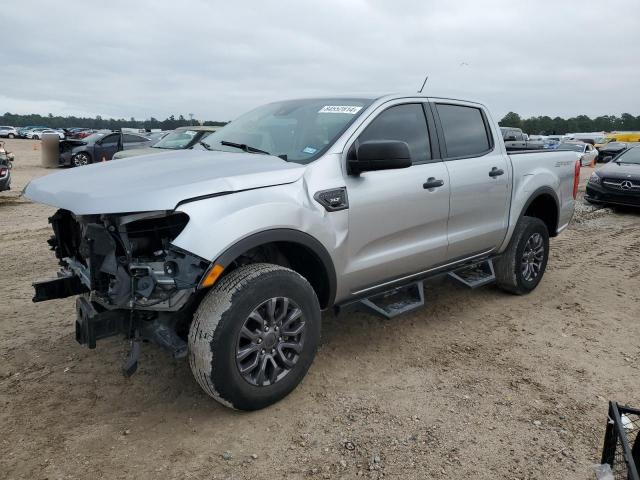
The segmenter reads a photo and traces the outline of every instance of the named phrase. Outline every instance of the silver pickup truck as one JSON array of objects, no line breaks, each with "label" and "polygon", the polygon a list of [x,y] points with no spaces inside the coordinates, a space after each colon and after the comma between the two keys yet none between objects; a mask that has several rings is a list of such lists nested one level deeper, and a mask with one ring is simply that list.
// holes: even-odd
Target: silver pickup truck
[{"label": "silver pickup truck", "polygon": [[506,153],[500,130],[484,106],[474,102],[414,95],[391,95],[380,97],[319,98],[276,102],[255,109],[207,137],[198,150],[179,151],[86,166],[34,179],[23,191],[27,198],[59,208],[50,219],[55,235],[48,241],[62,267],[56,279],[35,283],[35,302],[77,295],[76,339],[93,349],[99,339],[122,333],[131,343],[131,352],[122,369],[128,376],[135,371],[142,341],[151,341],[167,349],[175,358],[188,357],[194,376],[206,393],[226,405],[242,410],[260,409],[281,399],[297,386],[308,370],[318,348],[322,310],[358,305],[389,319],[423,304],[423,280],[443,275],[472,288],[492,282],[505,291],[523,295],[535,289],[544,274],[549,252],[549,237],[559,234],[572,218],[580,168],[574,152]]}]

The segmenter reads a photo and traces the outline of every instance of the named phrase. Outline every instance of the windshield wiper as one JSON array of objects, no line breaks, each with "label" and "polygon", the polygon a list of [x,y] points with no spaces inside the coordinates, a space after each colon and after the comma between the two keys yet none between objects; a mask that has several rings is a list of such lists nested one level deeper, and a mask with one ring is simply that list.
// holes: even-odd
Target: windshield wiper
[{"label": "windshield wiper", "polygon": [[242,150],[248,153],[257,153],[262,154],[271,155],[269,152],[252,147],[245,144],[236,143],[223,140],[218,143],[224,146],[234,147]]},{"label": "windshield wiper", "polygon": [[198,141],[199,145],[203,146],[206,150],[212,151],[213,150],[210,146],[209,144],[208,144],[203,141]]}]

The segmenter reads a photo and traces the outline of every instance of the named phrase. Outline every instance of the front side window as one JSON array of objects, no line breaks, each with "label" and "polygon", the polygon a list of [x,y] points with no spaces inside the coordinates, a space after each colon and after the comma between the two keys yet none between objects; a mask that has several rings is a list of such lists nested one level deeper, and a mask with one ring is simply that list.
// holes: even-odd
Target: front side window
[{"label": "front side window", "polygon": [[358,142],[361,143],[372,140],[393,140],[407,142],[413,163],[423,162],[431,159],[431,152],[425,115],[421,104],[405,104],[391,107],[381,113],[367,126],[365,130],[358,138]]},{"label": "front side window", "polygon": [[120,134],[110,134],[112,135],[105,136],[101,143],[103,146],[117,144],[119,139]]},{"label": "front side window", "polygon": [[209,149],[232,152],[238,152],[245,148],[261,150],[297,163],[306,164],[321,156],[371,103],[372,99],[348,98],[324,98],[318,99],[295,100],[271,103],[253,110],[226,125],[210,135],[203,142]]},{"label": "front side window", "polygon": [[[444,135],[447,154],[448,158],[475,156],[480,156],[485,154],[491,149],[490,134],[487,130],[481,110],[479,108],[447,104],[436,104],[437,111],[442,127]],[[520,132],[520,141],[523,135]]]}]

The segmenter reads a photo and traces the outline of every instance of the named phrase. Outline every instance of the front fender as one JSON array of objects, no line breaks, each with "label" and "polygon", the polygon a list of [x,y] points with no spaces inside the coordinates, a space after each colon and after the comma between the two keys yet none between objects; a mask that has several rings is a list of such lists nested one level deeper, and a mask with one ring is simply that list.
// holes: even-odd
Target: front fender
[{"label": "front fender", "polygon": [[237,243],[256,234],[273,230],[289,230],[310,236],[322,246],[329,256],[333,265],[336,261],[335,252],[343,238],[347,228],[348,217],[346,211],[341,211],[328,213],[312,199],[307,196],[301,180],[291,184],[248,190],[182,204],[175,210],[186,213],[190,219],[186,227],[173,241],[174,245],[206,259],[213,261]]}]

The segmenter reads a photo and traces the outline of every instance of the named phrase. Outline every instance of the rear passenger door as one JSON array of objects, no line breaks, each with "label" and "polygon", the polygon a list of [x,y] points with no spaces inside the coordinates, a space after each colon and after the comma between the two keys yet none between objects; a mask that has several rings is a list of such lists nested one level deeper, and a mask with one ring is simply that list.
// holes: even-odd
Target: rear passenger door
[{"label": "rear passenger door", "polygon": [[496,147],[494,135],[484,110],[479,105],[454,102],[449,100],[432,102],[431,107],[437,120],[441,150],[448,172],[451,192],[448,228],[448,260],[455,260],[487,252],[499,246],[506,234],[511,186],[510,172],[506,154]]}]

